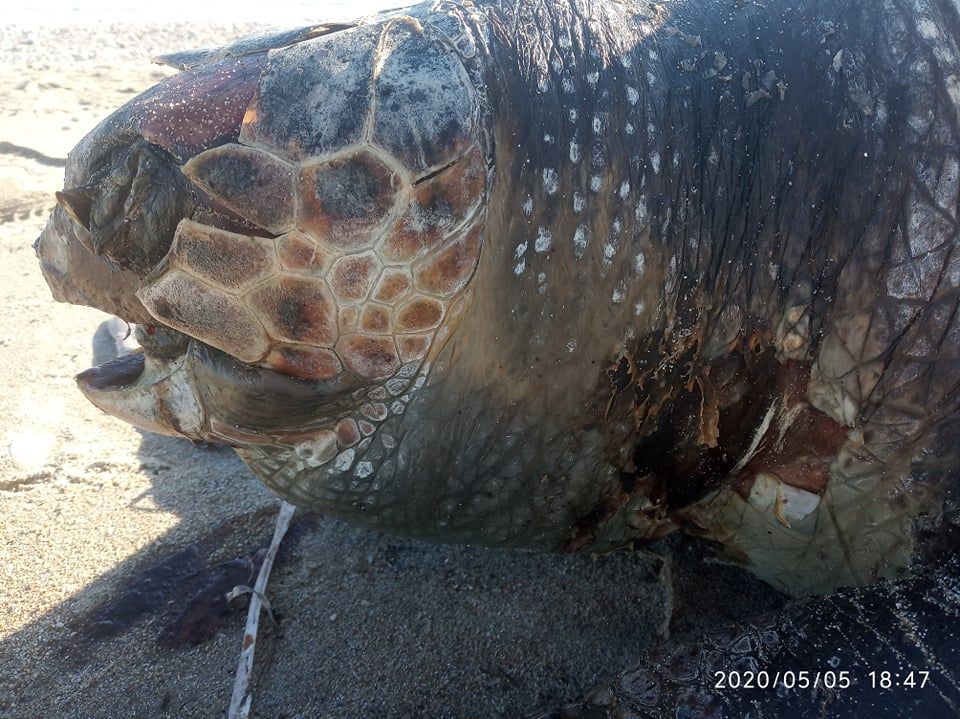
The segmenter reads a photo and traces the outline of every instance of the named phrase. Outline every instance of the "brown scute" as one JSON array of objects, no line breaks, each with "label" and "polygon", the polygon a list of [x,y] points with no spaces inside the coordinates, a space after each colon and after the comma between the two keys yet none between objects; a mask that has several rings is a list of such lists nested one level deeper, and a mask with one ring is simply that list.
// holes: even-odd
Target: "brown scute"
[{"label": "brown scute", "polygon": [[364,308],[360,326],[363,331],[375,334],[382,334],[390,331],[390,312],[388,308],[376,305],[369,305]]},{"label": "brown scute", "polygon": [[294,231],[277,239],[277,246],[280,265],[283,269],[293,272],[317,276],[321,276],[328,270],[332,260],[331,255],[317,246],[316,242],[302,233]]},{"label": "brown scute", "polygon": [[401,358],[403,362],[413,361],[422,359],[426,354],[429,348],[432,334],[424,334],[422,335],[402,335],[397,338],[397,342]]},{"label": "brown scute", "polygon": [[228,291],[241,290],[267,277],[275,271],[273,259],[273,240],[234,233],[205,225],[189,220],[182,220],[178,225],[170,253],[167,259],[168,266],[185,268],[202,279]]},{"label": "brown scute", "polygon": [[197,279],[179,271],[173,270],[155,279],[144,282],[137,293],[144,305],[161,323],[202,341],[245,362],[259,361],[269,349],[269,340],[261,324],[242,302],[202,283]]},{"label": "brown scute", "polygon": [[435,248],[466,220],[469,213],[482,198],[485,186],[486,170],[482,153],[475,148],[448,168],[415,187],[414,194],[410,204],[393,228],[383,240],[379,249],[382,256],[389,261],[404,262]]},{"label": "brown scute", "polygon": [[373,299],[387,304],[391,304],[397,299],[404,295],[411,287],[411,281],[406,271],[389,269],[383,272],[374,292]]},{"label": "brown scute", "polygon": [[380,273],[382,266],[377,256],[370,252],[344,257],[335,262],[329,277],[329,281],[334,294],[339,299],[346,302],[358,301],[367,297]]},{"label": "brown scute", "polygon": [[351,418],[344,418],[337,423],[334,430],[337,438],[338,445],[342,447],[349,447],[357,444],[360,440],[360,434],[357,422]]},{"label": "brown scute", "polygon": [[443,306],[436,300],[428,298],[418,297],[405,304],[398,312],[397,331],[405,333],[410,332],[418,332],[434,328],[439,325],[443,312]]},{"label": "brown scute", "polygon": [[210,196],[241,217],[273,234],[279,234],[292,228],[295,220],[294,185],[294,168],[266,152],[237,144],[228,144],[208,150],[194,157],[182,167],[183,174]]},{"label": "brown scute", "polygon": [[356,306],[340,307],[339,316],[339,325],[341,334],[347,334],[355,332],[358,329],[360,316],[360,308]]},{"label": "brown scute", "polygon": [[377,238],[373,234],[392,209],[401,180],[370,153],[361,152],[346,158],[334,160],[306,168],[301,171],[303,201],[299,225],[304,231],[341,249],[354,250],[370,247]]},{"label": "brown scute", "polygon": [[458,56],[439,43],[428,39],[416,21],[406,20],[392,25],[385,34],[381,54],[384,60],[377,74],[375,88],[377,99],[373,128],[373,140],[420,175],[451,162],[472,144],[473,118],[475,107],[473,89]]},{"label": "brown scute", "polygon": [[260,286],[249,295],[249,302],[272,336],[278,340],[325,347],[331,347],[337,338],[336,313],[335,303],[324,283],[319,280],[310,280],[290,275],[282,274]]},{"label": "brown scute", "polygon": [[415,280],[419,289],[429,293],[444,296],[451,296],[465,288],[475,269],[479,258],[483,231],[483,225],[479,224],[432,257],[426,259],[415,272]]},{"label": "brown scute", "polygon": [[204,150],[237,140],[244,115],[257,87],[261,72],[267,60],[265,52],[238,58],[230,58],[192,68],[169,78],[134,102],[138,103],[137,113],[142,117],[140,129],[142,136],[147,140],[166,149],[181,163]]},{"label": "brown scute", "polygon": [[271,350],[262,364],[271,369],[300,379],[325,380],[334,377],[342,371],[342,366],[335,353],[327,349],[297,346],[281,345]]},{"label": "brown scute", "polygon": [[400,362],[392,337],[372,337],[361,335],[350,335],[341,338],[336,347],[337,352],[348,370],[362,379],[375,380],[387,379],[396,373],[400,366]]}]

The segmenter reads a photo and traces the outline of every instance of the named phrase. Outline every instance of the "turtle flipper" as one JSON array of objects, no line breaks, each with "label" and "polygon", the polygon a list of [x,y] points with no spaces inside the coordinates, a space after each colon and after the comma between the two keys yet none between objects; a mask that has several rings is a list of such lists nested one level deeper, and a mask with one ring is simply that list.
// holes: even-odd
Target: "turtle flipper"
[{"label": "turtle flipper", "polygon": [[783,611],[726,631],[717,631],[683,641],[663,643],[647,651],[639,665],[593,690],[584,701],[541,715],[536,719],[604,719],[618,717],[752,717],[839,718],[921,716],[933,719],[960,716],[960,559],[951,555],[931,573],[901,581],[851,589],[794,603]]}]

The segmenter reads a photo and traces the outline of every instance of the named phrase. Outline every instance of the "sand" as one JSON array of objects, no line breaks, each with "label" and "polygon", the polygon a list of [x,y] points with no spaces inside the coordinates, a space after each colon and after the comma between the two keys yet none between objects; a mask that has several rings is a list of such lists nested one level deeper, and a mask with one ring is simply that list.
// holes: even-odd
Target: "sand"
[{"label": "sand", "polygon": [[[155,52],[216,44],[249,30],[250,26],[103,26],[0,30],[0,352],[0,717],[224,717],[243,630],[245,599],[227,606],[222,594],[233,585],[250,583],[257,549],[267,545],[278,503],[226,448],[195,447],[185,441],[144,434],[100,413],[76,391],[72,375],[116,351],[106,316],[94,310],[52,303],[31,248],[61,183],[65,154],[104,114],[171,72],[146,61]],[[435,546],[386,536],[300,512],[271,582],[270,597],[279,625],[265,627],[255,676],[254,717],[516,717],[574,699],[602,677],[627,666],[645,646],[670,634],[719,625],[781,604],[783,598],[737,569],[717,563],[703,544],[672,537],[646,553],[622,552],[605,556],[548,556],[466,547]]]}]

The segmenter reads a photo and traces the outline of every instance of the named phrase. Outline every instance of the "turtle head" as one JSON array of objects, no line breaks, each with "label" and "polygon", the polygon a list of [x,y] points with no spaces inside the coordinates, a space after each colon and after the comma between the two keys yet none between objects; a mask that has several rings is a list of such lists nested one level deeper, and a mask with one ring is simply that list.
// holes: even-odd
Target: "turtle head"
[{"label": "turtle head", "polygon": [[455,326],[479,259],[489,170],[476,93],[459,57],[426,35],[419,22],[401,18],[345,30],[276,50],[206,63],[165,81],[102,122],[69,156],[65,189],[36,247],[45,276],[57,299],[94,306],[135,324],[142,351],[79,374],[79,387],[96,406],[145,430],[246,447],[280,447],[292,451],[306,443],[314,460],[361,442],[385,416],[380,405],[362,412],[371,396],[395,397],[413,384]]}]

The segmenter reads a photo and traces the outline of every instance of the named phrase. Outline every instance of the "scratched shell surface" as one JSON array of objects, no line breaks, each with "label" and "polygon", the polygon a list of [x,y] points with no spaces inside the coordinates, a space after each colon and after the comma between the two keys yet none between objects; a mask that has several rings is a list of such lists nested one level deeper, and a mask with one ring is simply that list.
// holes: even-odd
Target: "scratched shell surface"
[{"label": "scratched shell surface", "polygon": [[386,381],[405,363],[424,361],[449,310],[450,303],[464,293],[479,259],[483,222],[480,209],[487,184],[485,155],[477,141],[477,97],[459,58],[428,36],[417,21],[401,16],[272,51],[241,123],[238,140],[201,151],[182,164],[183,174],[218,205],[264,231],[240,234],[183,220],[165,261],[141,285],[139,296],[147,310],[164,323],[240,359],[303,379],[328,380],[346,372],[362,381]]}]

